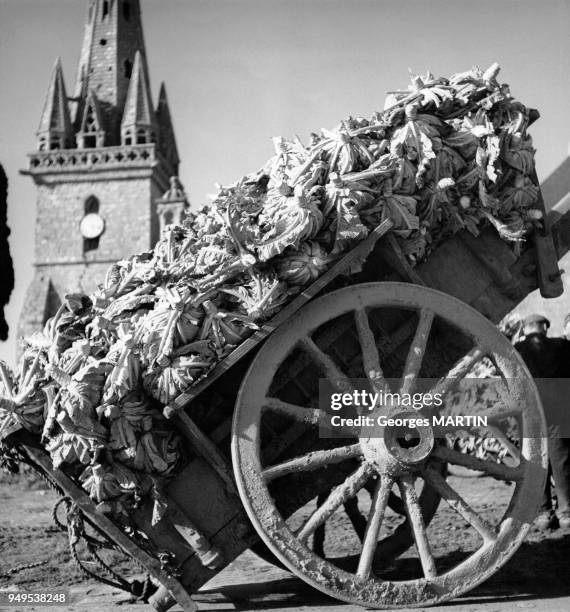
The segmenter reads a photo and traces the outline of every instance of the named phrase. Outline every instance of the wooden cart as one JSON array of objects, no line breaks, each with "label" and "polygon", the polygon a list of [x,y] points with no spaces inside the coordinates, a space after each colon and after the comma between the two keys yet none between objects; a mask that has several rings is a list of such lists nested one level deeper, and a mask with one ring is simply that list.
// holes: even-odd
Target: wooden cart
[{"label": "wooden cart", "polygon": [[[428,261],[412,270],[385,222],[214,369],[207,378],[165,408],[165,415],[177,422],[189,445],[191,458],[166,489],[167,516],[152,526],[152,502],[145,503],[131,518],[146,538],[132,538],[105,516],[98,513],[88,495],[60,470],[53,470],[47,453],[13,434],[21,452],[78,506],[85,520],[114,541],[161,585],[149,600],[156,610],[166,610],[177,602],[186,610],[197,609],[190,595],[250,546],[268,558],[276,559],[314,587],[341,600],[378,608],[429,605],[456,597],[488,578],[517,550],[533,520],[546,476],[547,461],[544,419],[536,388],[518,354],[494,325],[539,284],[545,297],[559,295],[562,288],[556,261],[570,248],[570,215],[563,210],[550,213],[556,224],[535,235],[519,256],[489,228],[476,238],[463,231],[434,250]],[[349,378],[366,378],[373,389],[382,389],[385,379],[401,379],[401,390],[412,391],[417,377],[439,379],[438,389],[445,393],[485,356],[490,357],[518,401],[487,410],[491,423],[509,417],[516,419],[521,444],[514,446],[494,424],[492,431],[508,448],[515,459],[508,465],[477,459],[436,442],[430,427],[420,428],[411,445],[389,433],[380,438],[332,439],[319,438],[318,380],[325,377],[340,389],[350,388]],[[511,484],[512,499],[503,517],[493,525],[446,483],[446,464],[457,464]],[[481,545],[448,567],[432,555],[427,527],[435,515],[442,497],[478,535]],[[328,559],[324,542],[326,525],[341,508],[350,516],[361,550],[342,559]],[[401,554],[416,550],[418,574],[394,578],[386,571]],[[380,530],[386,506],[404,518],[388,535]],[[363,517],[356,502],[358,492],[371,497],[369,514]]]}]

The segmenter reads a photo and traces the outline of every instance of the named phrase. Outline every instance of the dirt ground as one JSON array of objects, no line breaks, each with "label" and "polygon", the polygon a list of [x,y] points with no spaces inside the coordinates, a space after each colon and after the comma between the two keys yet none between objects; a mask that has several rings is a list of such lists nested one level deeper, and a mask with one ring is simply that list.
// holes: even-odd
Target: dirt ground
[{"label": "dirt ground", "polygon": [[[69,588],[72,604],[64,609],[71,611],[104,612],[117,609],[126,612],[150,610],[149,606],[131,603],[125,593],[84,578],[77,569],[69,554],[66,535],[52,526],[51,509],[57,499],[54,493],[35,480],[7,477],[0,482],[0,589],[15,588],[30,590],[61,587]],[[533,528],[526,541],[512,559],[486,582],[459,600],[429,610],[504,612],[532,609],[556,612],[570,611],[570,530],[557,530],[545,533]],[[296,577],[267,563],[248,551],[202,588],[194,597],[201,610],[264,610],[274,612],[297,610],[309,612],[354,612],[363,609],[333,600],[316,591]],[[477,545],[477,535],[457,521],[455,514],[443,503],[428,530],[439,570],[459,560]],[[454,475],[448,480],[488,521],[498,521],[510,497],[509,486],[490,479]],[[340,511],[334,516],[334,528],[326,532],[325,553],[332,558],[353,553],[357,544],[356,537],[344,514]],[[397,563],[383,569],[382,577],[415,577],[420,570],[411,548]],[[402,519],[395,512],[386,516],[386,528],[390,529]],[[365,512],[369,503],[367,493],[359,497],[360,508]],[[138,570],[123,563],[118,567],[132,577]],[[41,608],[4,608],[0,610],[32,610]]]}]

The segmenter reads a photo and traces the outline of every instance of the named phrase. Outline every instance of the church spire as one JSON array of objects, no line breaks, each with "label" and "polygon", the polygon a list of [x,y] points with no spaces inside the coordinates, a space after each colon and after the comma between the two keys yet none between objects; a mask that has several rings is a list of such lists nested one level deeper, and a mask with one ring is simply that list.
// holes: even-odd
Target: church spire
[{"label": "church spire", "polygon": [[[180,220],[187,204],[182,188],[173,180],[167,197],[159,198],[167,190],[169,178],[177,172],[178,158],[164,89],[159,98],[159,125],[153,104],[142,30],[139,0],[84,0],[87,5],[87,16],[76,85],[73,98],[67,98],[60,63],[55,64],[38,132],[41,150],[29,154],[29,167],[24,172],[32,177],[37,187],[37,222],[35,226],[35,271],[20,319],[19,335],[26,335],[41,328],[49,317],[55,314],[65,294],[72,290],[90,294],[102,280],[101,274],[108,266],[107,262],[119,260],[132,253],[148,251],[158,241],[161,224],[171,224]],[[125,232],[125,224],[136,220],[136,232]]]},{"label": "church spire", "polygon": [[135,55],[134,64],[126,98],[121,125],[121,142],[126,145],[156,142],[156,121],[147,77],[147,73],[144,58],[138,50]]},{"label": "church spire", "polygon": [[[145,163],[151,158],[159,161],[165,180],[178,172],[179,158],[165,88],[161,88],[157,108],[154,107],[141,21],[140,0],[87,0],[87,12],[83,41],[73,97],[67,97],[60,62],[56,62],[50,83],[38,131],[38,144],[41,154],[32,156],[31,163],[34,172],[73,167],[101,165]],[[58,154],[52,159],[44,154],[54,149],[68,151],[69,155]],[[72,150],[103,149],[107,151],[78,155]]]},{"label": "church spire", "polygon": [[173,169],[175,175],[178,173],[179,159],[176,141],[167,97],[165,84],[161,83],[158,101],[156,111],[156,116],[159,129],[160,139],[160,149],[162,154]]},{"label": "church spire", "polygon": [[39,150],[45,150],[64,149],[72,145],[73,135],[68,103],[60,59],[58,58],[55,63],[48,89],[37,133]]},{"label": "church spire", "polygon": [[105,141],[109,145],[116,145],[120,143],[120,124],[137,53],[141,54],[145,80],[149,88],[150,82],[148,74],[139,0],[89,0],[84,36],[77,74],[74,96],[76,103],[74,117],[76,129],[83,116],[88,92],[93,91],[99,101],[106,129]]}]

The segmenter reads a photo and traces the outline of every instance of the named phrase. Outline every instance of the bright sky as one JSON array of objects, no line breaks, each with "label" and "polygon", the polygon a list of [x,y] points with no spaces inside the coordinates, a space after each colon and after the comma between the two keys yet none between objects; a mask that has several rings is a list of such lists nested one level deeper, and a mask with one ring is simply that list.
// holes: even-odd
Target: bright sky
[{"label": "bright sky", "polygon": [[[420,74],[429,69],[440,77],[469,69],[475,63],[486,69],[494,60],[501,64],[500,80],[509,83],[515,96],[528,106],[538,108],[543,116],[532,129],[537,153],[539,178],[544,178],[566,157],[570,135],[570,36],[570,0],[287,0],[141,0],[153,96],[156,100],[160,80],[166,82],[181,160],[180,175],[193,205],[205,204],[215,182],[228,183],[261,166],[272,153],[271,135],[300,136],[306,143],[309,132],[332,127],[348,115],[369,115],[382,108],[386,90],[407,87],[409,67]],[[31,179],[17,174],[27,163],[26,154],[34,149],[36,131],[54,59],[61,56],[68,93],[73,87],[84,23],[86,0],[0,0],[0,159],[9,177],[9,222],[12,230],[11,249],[16,271],[16,288],[7,311],[12,337],[7,343],[0,343],[0,358],[12,362],[16,323],[27,285],[31,281],[35,204],[35,188]]]}]

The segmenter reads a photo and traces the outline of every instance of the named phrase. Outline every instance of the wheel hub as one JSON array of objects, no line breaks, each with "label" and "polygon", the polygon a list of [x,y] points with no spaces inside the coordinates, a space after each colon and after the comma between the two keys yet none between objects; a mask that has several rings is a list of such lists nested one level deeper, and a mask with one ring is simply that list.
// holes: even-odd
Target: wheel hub
[{"label": "wheel hub", "polygon": [[399,476],[418,469],[424,462],[433,450],[435,441],[433,430],[430,425],[417,425],[413,427],[407,426],[411,420],[417,421],[419,415],[415,412],[402,411],[391,414],[389,417],[395,424],[382,427],[378,437],[362,439],[361,442],[365,459],[374,464],[377,470],[381,473],[393,476]]}]

